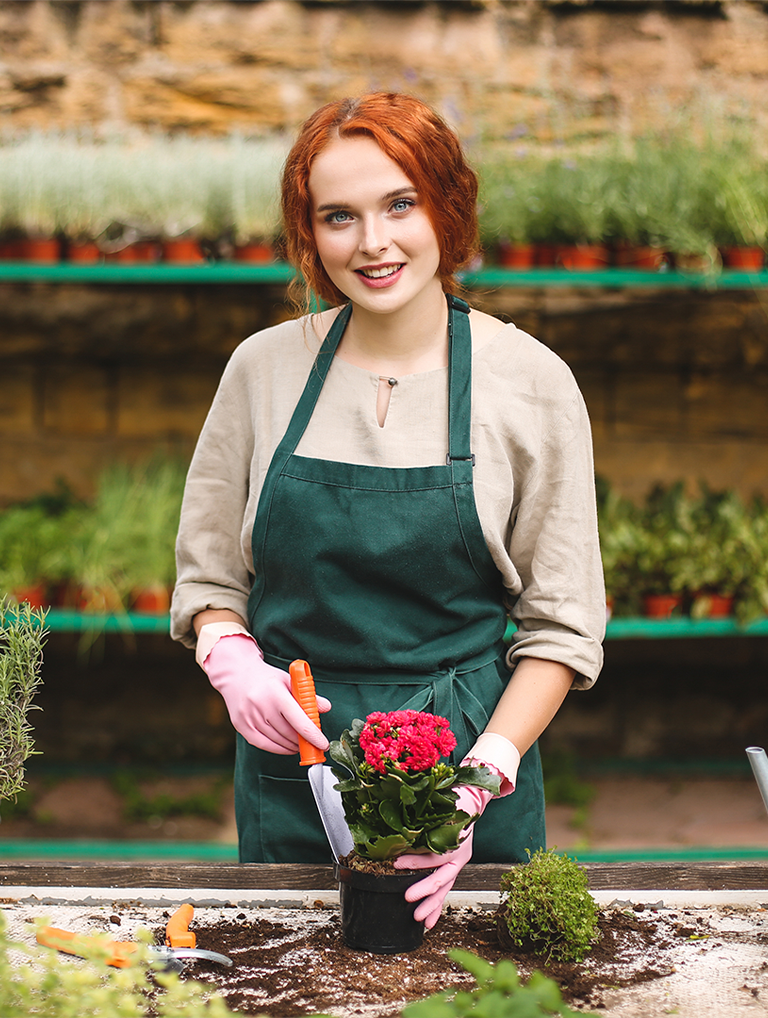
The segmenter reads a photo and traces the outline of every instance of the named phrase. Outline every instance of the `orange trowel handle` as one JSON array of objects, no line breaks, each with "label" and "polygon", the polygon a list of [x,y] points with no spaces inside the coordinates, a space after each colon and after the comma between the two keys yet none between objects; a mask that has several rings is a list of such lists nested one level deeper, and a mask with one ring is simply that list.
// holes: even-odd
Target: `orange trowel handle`
[{"label": "orange trowel handle", "polygon": [[62,952],[82,957],[102,958],[108,965],[116,967],[126,967],[132,963],[132,957],[139,945],[134,942],[116,942],[99,935],[91,936],[46,926],[38,929],[36,936],[37,942],[43,946],[54,948]]},{"label": "orange trowel handle", "polygon": [[166,945],[173,948],[196,948],[196,934],[189,931],[188,927],[194,915],[194,910],[192,905],[188,903],[183,903],[170,918],[166,926]]},{"label": "orange trowel handle", "polygon": [[[321,728],[314,683],[308,662],[301,660],[295,660],[289,667],[292,694],[304,711],[317,726]],[[298,739],[300,752],[300,765],[307,766],[325,762],[325,754],[299,735]]]}]

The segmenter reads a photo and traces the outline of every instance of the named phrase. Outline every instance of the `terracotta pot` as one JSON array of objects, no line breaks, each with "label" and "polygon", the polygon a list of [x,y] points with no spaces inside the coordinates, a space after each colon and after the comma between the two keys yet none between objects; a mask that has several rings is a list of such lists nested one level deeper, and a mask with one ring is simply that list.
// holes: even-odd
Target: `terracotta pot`
[{"label": "terracotta pot", "polygon": [[553,244],[537,243],[535,246],[535,265],[543,267],[555,266],[557,257],[557,246]]},{"label": "terracotta pot", "polygon": [[0,261],[16,261],[23,259],[24,241],[20,239],[9,239],[0,242]]},{"label": "terracotta pot", "polygon": [[170,591],[164,585],[159,584],[135,590],[131,594],[131,605],[133,611],[143,614],[167,614],[170,610]]},{"label": "terracotta pot", "polygon": [[271,262],[274,258],[274,250],[271,245],[264,243],[254,243],[235,246],[233,254],[234,260],[238,262],[257,263],[262,264]]},{"label": "terracotta pot", "polygon": [[601,245],[563,245],[558,247],[557,256],[557,263],[567,270],[594,270],[606,267],[609,263],[610,257],[608,249]]},{"label": "terracotta pot", "polygon": [[714,592],[700,592],[695,595],[692,607],[691,614],[697,618],[726,618],[732,614],[734,599],[733,595],[725,595]]},{"label": "terracotta pot", "polygon": [[162,254],[164,262],[179,264],[197,264],[205,261],[199,242],[194,239],[186,238],[163,241],[162,246]]},{"label": "terracotta pot", "polygon": [[161,254],[160,245],[152,241],[137,241],[118,251],[111,252],[107,256],[107,261],[124,264],[147,263],[154,263],[159,261]]},{"label": "terracotta pot", "polygon": [[61,256],[61,242],[56,238],[26,238],[21,245],[22,258],[27,261],[43,264],[59,263]]},{"label": "terracotta pot", "polygon": [[534,266],[535,260],[536,250],[533,244],[512,243],[502,242],[498,248],[498,257],[500,266],[516,269],[528,269]]},{"label": "terracotta pot", "polygon": [[644,613],[646,617],[659,619],[668,618],[675,614],[679,614],[680,609],[682,602],[682,596],[675,594],[647,594],[643,596]]},{"label": "terracotta pot", "polygon": [[730,246],[721,249],[721,255],[723,263],[726,267],[752,271],[761,271],[765,262],[765,253],[761,247],[757,246],[745,247]]},{"label": "terracotta pot", "polygon": [[413,914],[417,904],[406,902],[404,895],[405,889],[424,877],[421,871],[404,871],[400,873],[379,875],[361,872],[338,865],[334,869],[339,882],[342,935],[345,944],[352,949],[379,954],[397,954],[416,950],[423,941],[424,923],[414,919]]},{"label": "terracotta pot", "polygon": [[13,596],[19,604],[24,603],[28,604],[32,608],[44,608],[50,606],[50,600],[47,594],[46,585],[42,582],[17,588],[12,591]]},{"label": "terracotta pot", "polygon": [[68,261],[73,263],[88,264],[93,264],[98,263],[101,259],[101,252],[98,246],[94,243],[90,242],[84,243],[71,243],[68,245],[67,252]]},{"label": "terracotta pot", "polygon": [[626,245],[616,247],[615,256],[616,266],[657,271],[666,263],[666,253],[664,249],[660,248],[643,246],[637,247]]}]

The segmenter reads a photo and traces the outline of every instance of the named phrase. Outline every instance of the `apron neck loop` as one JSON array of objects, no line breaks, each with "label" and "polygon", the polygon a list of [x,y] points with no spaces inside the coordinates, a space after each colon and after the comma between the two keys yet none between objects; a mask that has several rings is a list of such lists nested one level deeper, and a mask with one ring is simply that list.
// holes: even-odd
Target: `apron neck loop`
[{"label": "apron neck loop", "polygon": [[448,416],[449,436],[449,450],[445,463],[464,480],[471,477],[471,469],[476,461],[471,451],[471,365],[472,355],[471,332],[469,321],[469,305],[458,297],[447,295],[449,310],[449,408]]}]

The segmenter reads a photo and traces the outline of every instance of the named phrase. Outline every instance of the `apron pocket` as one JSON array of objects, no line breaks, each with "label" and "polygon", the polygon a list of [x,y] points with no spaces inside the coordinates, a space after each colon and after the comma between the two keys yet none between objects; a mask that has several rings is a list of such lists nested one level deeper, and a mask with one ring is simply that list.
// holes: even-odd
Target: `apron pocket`
[{"label": "apron pocket", "polygon": [[306,777],[299,779],[260,774],[258,778],[260,807],[259,815],[255,820],[259,830],[261,858],[264,862],[279,863],[283,862],[328,863],[332,861],[331,849],[324,832],[310,784]]}]

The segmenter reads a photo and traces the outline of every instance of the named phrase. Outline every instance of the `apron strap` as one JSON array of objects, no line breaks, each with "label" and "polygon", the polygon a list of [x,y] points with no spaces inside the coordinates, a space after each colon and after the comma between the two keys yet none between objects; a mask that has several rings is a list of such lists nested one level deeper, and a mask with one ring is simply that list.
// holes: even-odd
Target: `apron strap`
[{"label": "apron strap", "polygon": [[448,295],[449,311],[449,407],[448,411],[449,425],[449,450],[446,462],[449,466],[456,462],[469,461],[473,464],[474,460],[470,447],[471,367],[471,333],[468,316],[470,308],[462,299]]}]

